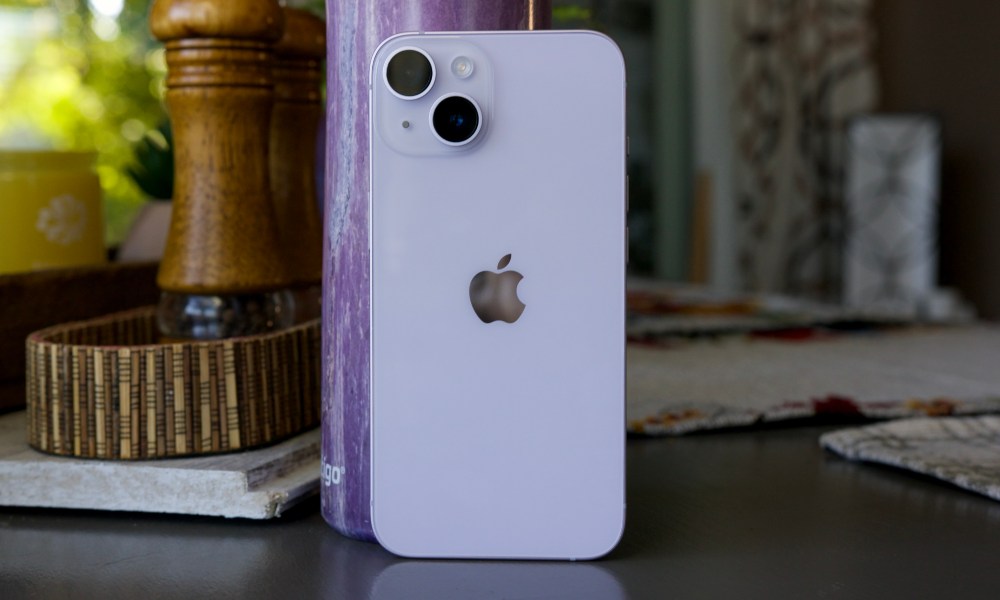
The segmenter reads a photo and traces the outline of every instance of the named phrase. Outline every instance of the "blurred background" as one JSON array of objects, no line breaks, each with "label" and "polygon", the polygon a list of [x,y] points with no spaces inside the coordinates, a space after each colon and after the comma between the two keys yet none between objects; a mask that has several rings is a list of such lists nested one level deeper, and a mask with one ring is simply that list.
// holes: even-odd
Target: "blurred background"
[{"label": "blurred background", "polygon": [[[933,269],[938,283],[958,290],[985,318],[1000,318],[1000,254],[994,249],[1000,222],[1000,168],[1000,78],[992,59],[999,55],[994,28],[1000,21],[1000,4],[975,0],[797,0],[554,0],[554,26],[562,28],[590,28],[605,32],[618,42],[626,56],[629,78],[630,270],[636,275],[705,285],[721,291],[771,292],[838,302],[845,289],[845,244],[852,228],[846,206],[849,125],[860,116],[887,113],[931,116],[940,127],[940,159],[925,168],[934,171],[932,201],[940,204],[921,234],[934,256]],[[168,167],[147,159],[150,151],[170,146],[163,105],[164,52],[147,31],[148,0],[0,0],[0,149],[96,150],[106,216],[106,243],[113,248],[124,239],[138,210],[156,191],[146,170]],[[323,14],[322,0],[287,3]]]}]

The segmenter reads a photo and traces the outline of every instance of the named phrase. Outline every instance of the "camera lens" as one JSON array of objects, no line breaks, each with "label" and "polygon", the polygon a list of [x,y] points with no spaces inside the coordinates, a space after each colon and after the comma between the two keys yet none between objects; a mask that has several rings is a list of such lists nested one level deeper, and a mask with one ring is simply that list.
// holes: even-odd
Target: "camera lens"
[{"label": "camera lens", "polygon": [[479,133],[481,121],[481,115],[478,105],[469,97],[462,95],[451,95],[443,97],[436,102],[432,110],[431,119],[432,128],[440,140],[449,145],[461,145],[470,141]]},{"label": "camera lens", "polygon": [[385,75],[386,83],[395,94],[405,99],[414,99],[423,96],[430,88],[434,80],[434,67],[429,55],[417,49],[407,48],[397,52],[386,62]]}]

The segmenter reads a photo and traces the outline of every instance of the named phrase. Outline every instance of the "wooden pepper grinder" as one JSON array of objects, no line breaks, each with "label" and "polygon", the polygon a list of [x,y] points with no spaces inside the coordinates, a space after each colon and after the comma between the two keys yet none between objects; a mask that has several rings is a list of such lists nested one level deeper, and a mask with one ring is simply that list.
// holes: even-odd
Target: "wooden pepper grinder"
[{"label": "wooden pepper grinder", "polygon": [[166,99],[173,126],[175,146],[175,178],[172,221],[157,281],[162,291],[158,319],[161,332],[166,338],[207,339],[253,334],[282,328],[291,324],[293,304],[269,186],[268,148],[274,84],[272,74],[273,46],[283,33],[283,14],[276,0],[155,0],[149,17],[153,34],[166,43]]},{"label": "wooden pepper grinder", "polygon": [[326,52],[324,21],[307,11],[284,7],[284,34],[276,45],[274,66],[275,96],[270,135],[270,168],[272,196],[275,206],[279,235],[291,276],[297,323],[320,317],[320,286],[322,271],[322,223],[320,219],[316,188],[316,136],[323,114],[321,93],[322,67]]}]

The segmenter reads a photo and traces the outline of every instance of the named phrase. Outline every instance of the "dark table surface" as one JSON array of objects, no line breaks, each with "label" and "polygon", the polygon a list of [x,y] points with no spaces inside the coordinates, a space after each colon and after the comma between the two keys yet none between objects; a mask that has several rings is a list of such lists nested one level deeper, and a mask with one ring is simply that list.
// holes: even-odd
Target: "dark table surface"
[{"label": "dark table surface", "polygon": [[903,471],[848,462],[822,451],[816,443],[819,435],[833,426],[809,426],[717,433],[665,439],[637,439],[628,441],[628,515],[625,535],[618,548],[603,560],[589,563],[543,563],[416,561],[398,560],[375,545],[342,538],[322,521],[316,498],[271,522],[110,513],[0,508],[0,597],[213,598],[704,598],[1000,598],[1000,503]]}]

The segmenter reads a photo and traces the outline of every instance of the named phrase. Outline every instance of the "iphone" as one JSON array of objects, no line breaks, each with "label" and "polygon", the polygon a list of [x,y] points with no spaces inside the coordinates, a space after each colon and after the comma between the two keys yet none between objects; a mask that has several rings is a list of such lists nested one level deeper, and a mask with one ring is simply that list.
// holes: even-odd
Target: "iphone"
[{"label": "iphone", "polygon": [[609,38],[592,31],[402,34],[386,40],[374,54],[370,79],[370,482],[372,527],[379,542],[394,554],[413,557],[538,559],[588,559],[607,554],[622,535],[624,511],[624,289],[626,258],[626,192],[625,73],[621,52]]}]

